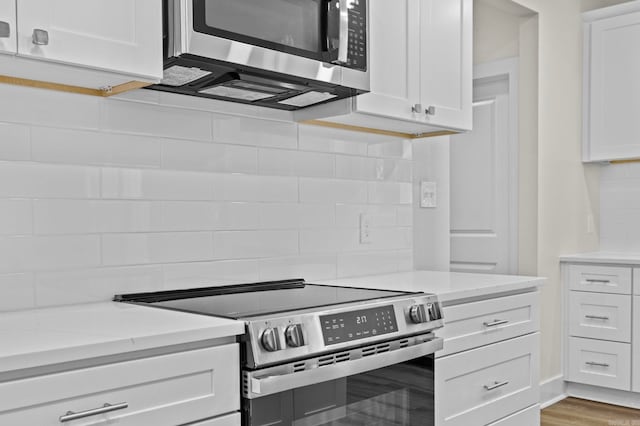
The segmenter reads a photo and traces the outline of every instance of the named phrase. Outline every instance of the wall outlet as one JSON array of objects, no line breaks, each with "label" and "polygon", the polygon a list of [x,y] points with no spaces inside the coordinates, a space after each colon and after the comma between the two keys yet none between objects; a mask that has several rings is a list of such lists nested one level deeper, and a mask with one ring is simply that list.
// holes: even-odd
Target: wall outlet
[{"label": "wall outlet", "polygon": [[425,181],[421,181],[420,188],[420,207],[425,208],[433,208],[437,207],[437,189],[436,182]]},{"label": "wall outlet", "polygon": [[372,244],[371,227],[371,218],[369,214],[365,213],[360,213],[360,244]]}]

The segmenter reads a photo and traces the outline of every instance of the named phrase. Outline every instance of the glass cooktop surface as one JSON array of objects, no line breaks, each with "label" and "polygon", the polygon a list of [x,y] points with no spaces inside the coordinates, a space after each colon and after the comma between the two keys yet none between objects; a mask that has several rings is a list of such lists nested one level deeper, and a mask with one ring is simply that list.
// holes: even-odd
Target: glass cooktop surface
[{"label": "glass cooktop surface", "polygon": [[330,286],[304,283],[304,281],[284,281],[280,282],[247,284],[238,286],[214,287],[209,288],[116,296],[115,300],[134,302],[169,309],[236,319],[252,317],[304,309],[392,297],[401,295],[412,294],[406,292]]}]

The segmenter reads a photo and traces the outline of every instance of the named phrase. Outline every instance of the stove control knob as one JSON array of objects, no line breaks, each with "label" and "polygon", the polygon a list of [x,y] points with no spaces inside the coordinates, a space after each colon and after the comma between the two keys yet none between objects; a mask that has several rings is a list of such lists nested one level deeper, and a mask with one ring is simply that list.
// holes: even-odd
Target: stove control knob
[{"label": "stove control knob", "polygon": [[420,304],[411,306],[409,311],[409,315],[410,319],[414,324],[418,324],[428,322],[429,319],[424,305]]},{"label": "stove control knob", "polygon": [[281,349],[278,334],[277,328],[267,328],[262,332],[261,337],[261,344],[264,349],[269,352],[274,352]]},{"label": "stove control knob", "polygon": [[429,303],[427,307],[429,314],[430,319],[433,320],[437,320],[442,319],[442,315],[439,304],[437,302],[435,303]]},{"label": "stove control knob", "polygon": [[285,330],[285,336],[286,344],[291,347],[300,347],[305,345],[305,343],[301,324],[294,324],[288,326]]}]

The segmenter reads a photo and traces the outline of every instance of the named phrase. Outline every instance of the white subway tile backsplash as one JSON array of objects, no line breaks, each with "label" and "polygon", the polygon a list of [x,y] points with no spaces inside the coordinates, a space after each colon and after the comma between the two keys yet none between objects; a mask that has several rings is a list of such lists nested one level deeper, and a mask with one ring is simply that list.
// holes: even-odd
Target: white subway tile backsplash
[{"label": "white subway tile backsplash", "polygon": [[93,131],[65,129],[59,129],[47,127],[32,127],[32,154],[33,160],[41,162],[85,164],[92,165],[144,167],[160,167],[160,145],[152,138],[140,136],[111,133],[104,133]]},{"label": "white subway tile backsplash", "polygon": [[67,304],[88,303],[109,300],[116,294],[152,291],[158,291],[163,289],[163,280],[162,267],[157,265],[144,266],[82,269],[67,271],[44,272],[36,273],[35,278],[35,300],[38,307]]},{"label": "white subway tile backsplash", "polygon": [[368,195],[370,203],[381,204],[412,204],[412,183],[380,182],[368,182]]},{"label": "white subway tile backsplash", "polygon": [[213,260],[213,246],[212,232],[177,232],[175,233],[113,234],[102,235],[102,261],[104,265],[126,265]]},{"label": "white subway tile backsplash", "polygon": [[0,99],[11,101],[0,102],[0,116],[4,121],[67,128],[85,128],[96,129],[100,127],[100,105],[103,99],[98,97],[82,95],[3,84],[0,87]]},{"label": "white subway tile backsplash", "polygon": [[80,236],[40,236],[6,237],[0,238],[0,273],[69,269],[98,266],[100,262],[100,251],[99,236],[82,235]]},{"label": "white subway tile backsplash", "polygon": [[0,199],[0,235],[27,235],[33,233],[33,223],[32,204],[31,200],[19,199]]},{"label": "white subway tile backsplash", "polygon": [[282,148],[297,149],[297,127],[294,123],[290,123],[275,121],[220,115],[213,115],[214,125],[213,140],[216,142],[258,146],[261,147]]},{"label": "white subway tile backsplash", "polygon": [[259,260],[232,260],[230,261],[196,262],[167,264],[163,266],[164,274],[164,284],[166,289],[206,287],[259,281]]},{"label": "white subway tile backsplash", "polygon": [[350,227],[354,228],[360,226],[361,215],[365,214],[369,216],[370,223],[372,227],[389,226],[393,226],[397,224],[396,206],[375,205],[344,204],[336,204],[336,225],[339,227]]},{"label": "white subway tile backsplash", "polygon": [[173,140],[162,140],[162,166],[167,169],[244,173],[256,173],[258,168],[257,148],[252,147],[218,144]]},{"label": "white subway tile backsplash", "polygon": [[29,160],[31,156],[30,137],[30,129],[28,126],[5,123],[0,123],[0,160]]},{"label": "white subway tile backsplash", "polygon": [[216,199],[223,201],[243,201],[266,202],[298,202],[298,179],[294,177],[265,176],[253,175],[226,174],[216,176]]},{"label": "white subway tile backsplash", "polygon": [[216,183],[216,176],[211,174],[194,172],[159,170],[128,169],[103,168],[101,173],[102,181],[102,199],[136,199],[159,200],[213,200]]},{"label": "white subway tile backsplash", "polygon": [[335,159],[333,155],[320,153],[299,151],[280,150],[268,149],[259,149],[259,170],[261,174],[271,175],[294,176],[317,177],[334,177],[335,173]]},{"label": "white subway tile backsplash", "polygon": [[109,131],[138,134],[154,135],[162,137],[206,141],[211,141],[212,127],[211,114],[206,112],[167,107],[144,103],[137,103],[113,99],[106,99],[103,106],[102,128]]},{"label": "white subway tile backsplash", "polygon": [[260,261],[260,280],[276,280],[296,278],[302,278],[309,282],[316,280],[322,280],[336,278],[336,255],[314,255],[306,256],[302,256],[268,259]]},{"label": "white subway tile backsplash", "polygon": [[352,154],[356,155],[367,156],[368,148],[367,138],[371,136],[359,133],[342,131],[342,130],[318,126],[301,124],[299,127],[299,149],[306,151],[314,151],[334,153]]},{"label": "white subway tile backsplash", "polygon": [[298,232],[291,230],[262,230],[258,231],[223,231],[214,233],[214,250],[216,259],[232,259],[255,258],[274,257],[292,255],[298,253]]},{"label": "white subway tile backsplash", "polygon": [[412,258],[412,251],[392,251],[393,252],[347,253],[338,255],[337,264],[337,273],[339,277],[357,276],[377,274],[391,273],[408,270],[410,269],[406,269],[410,262],[405,259]]},{"label": "white subway tile backsplash", "polygon": [[367,203],[367,182],[363,181],[357,181],[329,179],[300,178],[300,201],[304,203],[326,203],[330,202],[339,203]]},{"label": "white subway tile backsplash", "polygon": [[86,167],[58,165],[49,165],[14,162],[0,162],[0,197],[41,198],[98,198],[100,193],[100,176],[99,169]]},{"label": "white subway tile backsplash", "polygon": [[352,251],[359,248],[359,229],[339,229],[332,228],[328,229],[313,229],[300,231],[300,253],[304,254],[319,253],[335,253],[345,251]]},{"label": "white subway tile backsplash", "polygon": [[[396,138],[293,123],[287,114],[253,108],[254,116],[237,104],[229,110],[226,103],[196,101],[166,93],[143,91],[119,98],[104,99],[2,85],[0,96],[13,102],[0,107],[0,290],[5,297],[0,302],[0,312],[14,309],[109,300],[114,294],[301,277],[310,281],[351,275],[412,269],[411,141]],[[603,198],[619,207],[627,194],[618,195],[617,181],[625,181],[625,192],[638,187],[632,168],[609,178],[613,188]],[[372,243],[360,243],[360,213],[369,214]],[[609,235],[617,235],[619,228],[608,228]],[[623,214],[619,222],[633,227]]]},{"label": "white subway tile backsplash", "polygon": [[39,234],[76,234],[99,233],[148,232],[152,230],[152,216],[151,203],[143,201],[59,200],[34,200],[34,233]]},{"label": "white subway tile backsplash", "polygon": [[0,293],[3,297],[0,297],[0,311],[6,311],[35,308],[35,302],[34,279],[32,273],[22,273],[18,274],[14,274],[0,275]]}]

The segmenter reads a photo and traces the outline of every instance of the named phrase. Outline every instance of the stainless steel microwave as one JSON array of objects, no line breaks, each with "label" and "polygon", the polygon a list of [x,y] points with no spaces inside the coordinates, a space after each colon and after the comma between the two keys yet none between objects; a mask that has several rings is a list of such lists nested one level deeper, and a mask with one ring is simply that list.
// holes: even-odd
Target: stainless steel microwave
[{"label": "stainless steel microwave", "polygon": [[369,91],[368,0],[163,0],[164,16],[164,76],[160,83],[150,88],[154,89],[288,110],[293,110],[346,98]]}]

